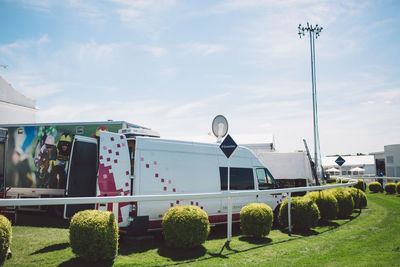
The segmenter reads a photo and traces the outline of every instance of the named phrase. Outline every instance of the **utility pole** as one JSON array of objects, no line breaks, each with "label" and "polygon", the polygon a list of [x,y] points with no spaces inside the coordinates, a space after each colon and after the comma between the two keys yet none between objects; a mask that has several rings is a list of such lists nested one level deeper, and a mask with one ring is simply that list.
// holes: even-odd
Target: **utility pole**
[{"label": "utility pole", "polygon": [[[315,60],[315,41],[319,36],[323,28],[318,26],[318,24],[315,25],[315,27],[307,22],[307,26],[303,27],[300,23],[298,27],[299,32],[298,32],[300,39],[307,32],[309,33],[310,43],[311,65],[312,90],[313,108],[314,137],[314,165],[315,171],[318,176],[322,177],[321,173],[322,169],[319,138],[318,124],[317,107],[316,81]],[[319,181],[317,177],[316,185],[319,185]]]}]

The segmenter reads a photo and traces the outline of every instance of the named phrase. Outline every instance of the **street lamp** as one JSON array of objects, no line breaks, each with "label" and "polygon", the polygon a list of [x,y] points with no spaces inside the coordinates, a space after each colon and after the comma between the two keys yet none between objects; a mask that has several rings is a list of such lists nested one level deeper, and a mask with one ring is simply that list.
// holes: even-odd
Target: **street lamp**
[{"label": "street lamp", "polygon": [[312,87],[313,109],[314,136],[314,165],[315,171],[317,175],[316,180],[316,184],[319,185],[318,176],[321,176],[321,159],[319,139],[317,108],[316,82],[315,59],[315,41],[319,36],[323,28],[317,25],[316,23],[315,27],[307,22],[307,27],[303,27],[300,23],[298,27],[299,32],[298,33],[300,38],[305,35],[306,31],[309,33],[310,41],[311,65]]}]

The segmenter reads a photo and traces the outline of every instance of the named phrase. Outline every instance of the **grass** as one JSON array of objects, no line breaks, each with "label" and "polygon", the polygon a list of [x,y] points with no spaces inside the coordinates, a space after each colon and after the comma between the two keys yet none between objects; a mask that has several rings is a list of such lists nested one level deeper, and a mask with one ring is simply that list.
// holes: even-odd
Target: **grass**
[{"label": "grass", "polygon": [[[136,265],[149,266],[182,265],[211,266],[238,266],[242,265],[273,266],[398,266],[400,261],[400,196],[379,193],[375,194],[368,193],[368,207],[360,212],[355,212],[347,220],[336,220],[321,224],[316,228],[307,232],[301,232],[295,233],[290,236],[285,231],[273,230],[266,238],[257,239],[241,236],[238,225],[233,226],[234,232],[231,244],[221,252],[226,239],[226,226],[213,227],[210,237],[204,245],[194,249],[183,250],[165,247],[160,233],[141,240],[121,240],[120,244],[119,255],[114,262],[97,263],[92,266],[129,266]],[[72,253],[68,243],[68,225],[51,217],[44,221],[47,227],[38,227],[38,221],[43,222],[43,216],[31,215],[26,215],[19,218],[20,224],[13,227],[12,259],[5,261],[5,266],[90,266],[77,257]]]}]

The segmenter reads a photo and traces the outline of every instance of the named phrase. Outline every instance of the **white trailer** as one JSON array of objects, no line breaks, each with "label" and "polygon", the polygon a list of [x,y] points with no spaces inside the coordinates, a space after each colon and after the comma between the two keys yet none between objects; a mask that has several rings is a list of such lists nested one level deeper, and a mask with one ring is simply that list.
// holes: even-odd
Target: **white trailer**
[{"label": "white trailer", "polygon": [[[125,131],[126,135],[107,132],[101,132],[99,144],[96,139],[78,137],[74,141],[67,184],[67,196],[74,196],[160,195],[165,194],[206,193],[219,192],[227,190],[227,174],[228,160],[220,149],[218,144],[210,144],[170,140],[146,137],[127,137],[130,133]],[[207,212],[211,224],[225,223],[227,219],[227,200],[216,199],[206,200],[187,200],[119,203],[118,212],[118,218],[119,226],[134,229],[140,228],[149,229],[159,229],[165,212],[171,207],[178,205],[196,205]],[[230,160],[231,191],[240,190],[266,190],[276,188],[277,184],[268,170],[250,150],[240,146]],[[233,200],[233,221],[238,221],[240,209],[245,205],[252,202],[265,202],[275,211],[285,196],[275,194],[267,197],[261,196],[238,198]],[[70,205],[64,210],[67,218],[79,210],[89,208],[94,208],[94,205]],[[108,210],[112,211],[112,205],[97,204],[95,208]]]}]

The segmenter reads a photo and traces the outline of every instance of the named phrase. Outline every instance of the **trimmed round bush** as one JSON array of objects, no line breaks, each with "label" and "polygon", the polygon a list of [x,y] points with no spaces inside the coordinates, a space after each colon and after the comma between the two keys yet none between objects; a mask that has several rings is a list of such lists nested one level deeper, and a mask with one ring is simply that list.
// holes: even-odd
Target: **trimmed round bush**
[{"label": "trimmed round bush", "polygon": [[69,228],[70,232],[70,244],[73,252],[87,261],[94,262],[101,260],[113,260],[117,254],[118,246],[118,223],[113,213],[108,211],[98,210],[85,210],[77,213],[72,217]]},{"label": "trimmed round bush", "polygon": [[264,203],[251,203],[246,205],[241,209],[240,214],[240,222],[241,230],[244,235],[249,235],[258,238],[268,235],[271,229],[273,221],[273,217],[274,217],[272,209],[268,205]]},{"label": "trimmed round bush", "polygon": [[366,182],[362,179],[358,179],[357,182],[358,183],[354,185],[354,189],[355,188],[362,190],[364,193],[366,190]]},{"label": "trimmed round bush", "polygon": [[396,191],[399,195],[400,193],[400,183],[399,181],[396,185]]},{"label": "trimmed round bush", "polygon": [[9,247],[10,247],[12,239],[12,230],[11,223],[5,216],[1,215],[0,216],[0,267],[4,262],[7,257],[7,252]]},{"label": "trimmed round bush", "polygon": [[327,191],[328,190],[325,190],[321,191],[314,191],[307,194],[306,197],[308,197],[312,199],[317,205],[320,212],[321,221],[322,220],[331,220],[336,219],[338,211],[338,203],[336,199],[331,192]]},{"label": "trimmed round bush", "polygon": [[[307,197],[293,197],[291,200],[291,220],[293,229],[298,230],[306,230],[317,226],[317,224],[320,218],[320,213],[317,204],[315,204],[313,200]],[[279,219],[283,227],[288,227],[288,199],[285,199],[280,208],[280,215]]]},{"label": "trimmed round bush", "polygon": [[171,247],[182,248],[189,248],[198,246],[204,243],[209,235],[210,229],[207,213],[203,210],[196,206],[186,205],[174,206],[167,211],[162,222],[162,231],[167,245]]},{"label": "trimmed round bush", "polygon": [[338,188],[331,190],[332,193],[337,200],[339,209],[337,216],[339,218],[345,218],[352,214],[352,212],[354,208],[354,203],[353,199],[351,195],[348,191],[343,188]]},{"label": "trimmed round bush", "polygon": [[365,193],[360,190],[359,191],[360,201],[359,208],[365,208],[367,205],[367,197]]},{"label": "trimmed round bush", "polygon": [[396,184],[394,183],[387,183],[385,186],[384,190],[386,190],[384,191],[388,193],[386,194],[395,194],[396,190]]},{"label": "trimmed round bush", "polygon": [[382,185],[378,182],[371,182],[368,186],[369,190],[374,193],[377,193],[381,191],[382,189]]},{"label": "trimmed round bush", "polygon": [[346,191],[348,191],[352,197],[354,204],[354,209],[359,208],[360,208],[360,204],[361,198],[359,191],[362,191],[358,189],[353,187],[349,187],[351,188],[346,188]]}]

